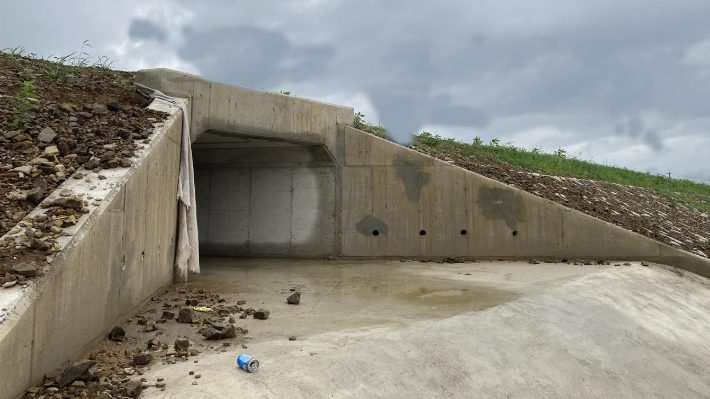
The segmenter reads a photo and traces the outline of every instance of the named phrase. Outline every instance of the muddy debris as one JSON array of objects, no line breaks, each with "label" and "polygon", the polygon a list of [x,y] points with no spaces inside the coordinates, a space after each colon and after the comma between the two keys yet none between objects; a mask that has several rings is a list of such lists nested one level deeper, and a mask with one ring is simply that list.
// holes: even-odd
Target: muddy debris
[{"label": "muddy debris", "polygon": [[298,305],[300,302],[301,293],[299,292],[294,292],[294,293],[290,295],[287,299],[287,303],[290,304],[294,305]]}]

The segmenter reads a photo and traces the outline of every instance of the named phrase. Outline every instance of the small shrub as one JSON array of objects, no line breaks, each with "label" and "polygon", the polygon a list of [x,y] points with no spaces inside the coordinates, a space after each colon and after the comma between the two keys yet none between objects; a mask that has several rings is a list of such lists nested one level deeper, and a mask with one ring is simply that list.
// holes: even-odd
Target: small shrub
[{"label": "small shrub", "polygon": [[375,126],[376,125],[368,124],[364,119],[365,115],[360,112],[356,112],[354,118],[354,127],[357,129],[362,130],[379,137],[384,139],[388,139],[388,135],[387,130],[383,126],[379,125]]}]

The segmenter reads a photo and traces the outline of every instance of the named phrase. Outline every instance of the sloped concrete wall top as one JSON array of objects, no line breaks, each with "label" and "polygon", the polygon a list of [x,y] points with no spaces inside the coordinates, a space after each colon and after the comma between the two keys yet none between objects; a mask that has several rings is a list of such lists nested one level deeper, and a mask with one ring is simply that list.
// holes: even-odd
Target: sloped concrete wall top
[{"label": "sloped concrete wall top", "polygon": [[235,133],[300,142],[325,145],[330,152],[335,154],[336,148],[337,124],[353,126],[354,112],[352,108],[341,106],[280,94],[249,89],[237,86],[214,82],[192,75],[166,69],[139,70],[136,75],[136,82],[161,91],[166,94],[191,99],[191,135],[193,143],[203,132],[210,130],[224,134]]}]

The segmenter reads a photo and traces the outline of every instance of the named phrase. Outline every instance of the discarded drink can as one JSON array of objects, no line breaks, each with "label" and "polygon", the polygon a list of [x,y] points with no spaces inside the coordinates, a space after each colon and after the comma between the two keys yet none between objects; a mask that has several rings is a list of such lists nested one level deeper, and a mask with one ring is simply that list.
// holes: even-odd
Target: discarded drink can
[{"label": "discarded drink can", "polygon": [[251,356],[247,354],[241,354],[237,359],[237,363],[241,369],[248,372],[253,373],[257,371],[259,367],[259,362]]}]

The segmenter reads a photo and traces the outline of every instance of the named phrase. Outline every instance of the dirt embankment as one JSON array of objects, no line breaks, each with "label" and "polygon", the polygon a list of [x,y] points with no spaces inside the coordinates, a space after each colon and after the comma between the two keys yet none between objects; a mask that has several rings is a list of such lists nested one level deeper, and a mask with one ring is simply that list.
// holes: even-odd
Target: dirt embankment
[{"label": "dirt embankment", "polygon": [[[147,109],[148,101],[135,92],[133,85],[133,74],[96,67],[70,67],[46,61],[20,57],[2,53],[0,57],[0,169],[0,236],[12,231],[19,222],[29,229],[23,236],[10,238],[0,242],[0,285],[20,283],[41,273],[42,267],[56,250],[55,239],[63,234],[63,227],[75,224],[86,211],[86,200],[68,193],[62,200],[51,204],[42,203],[46,197],[81,166],[98,173],[104,169],[130,167],[135,150],[153,134],[153,123],[165,120],[166,114]],[[23,220],[28,212],[40,203],[47,208],[47,215],[33,220]]]}]

